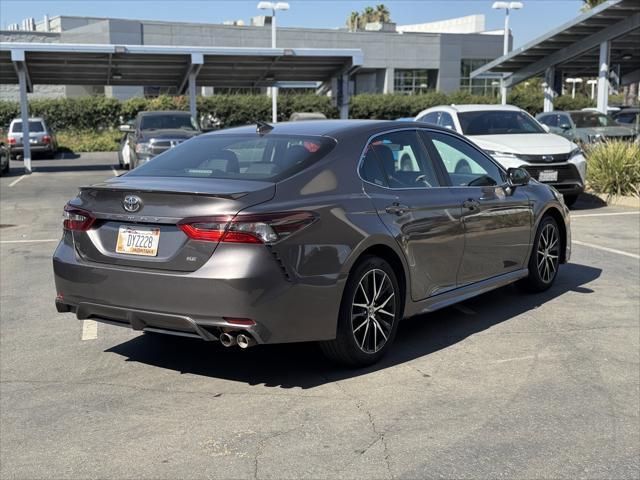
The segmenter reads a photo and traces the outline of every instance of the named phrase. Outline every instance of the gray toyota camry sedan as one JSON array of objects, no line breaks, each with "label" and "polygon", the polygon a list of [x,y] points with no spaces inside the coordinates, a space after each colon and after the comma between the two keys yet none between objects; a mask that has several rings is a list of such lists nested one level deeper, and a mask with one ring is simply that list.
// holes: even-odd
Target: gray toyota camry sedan
[{"label": "gray toyota camry sedan", "polygon": [[532,180],[522,168],[505,170],[460,134],[423,123],[354,120],[261,124],[215,132],[191,139],[125,175],[83,188],[64,208],[64,232],[53,258],[58,311],[138,330],[195,337],[245,349],[256,344],[317,341],[330,359],[356,366],[377,362],[390,348],[402,318],[438,309],[514,282],[532,292],[548,289],[557,277],[559,265],[570,260],[569,214],[561,195],[551,187]]}]

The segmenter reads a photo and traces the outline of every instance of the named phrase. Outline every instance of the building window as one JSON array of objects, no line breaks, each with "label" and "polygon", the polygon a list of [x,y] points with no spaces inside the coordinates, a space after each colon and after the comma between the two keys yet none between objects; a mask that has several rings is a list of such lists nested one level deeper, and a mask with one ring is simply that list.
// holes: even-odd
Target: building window
[{"label": "building window", "polygon": [[412,94],[421,93],[430,90],[434,90],[437,85],[438,69],[395,69],[394,76],[394,92],[397,93]]},{"label": "building window", "polygon": [[500,89],[499,83],[500,75],[494,75],[489,78],[471,79],[471,72],[492,61],[494,59],[461,59],[461,72],[460,89],[463,91],[467,91],[474,95],[493,96],[498,96]]}]

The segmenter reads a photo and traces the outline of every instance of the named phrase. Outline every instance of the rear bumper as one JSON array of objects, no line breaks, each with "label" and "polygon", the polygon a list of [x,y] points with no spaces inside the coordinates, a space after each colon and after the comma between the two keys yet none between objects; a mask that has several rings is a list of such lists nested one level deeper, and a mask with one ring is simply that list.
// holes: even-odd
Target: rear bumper
[{"label": "rear bumper", "polygon": [[[221,244],[207,263],[195,272],[185,273],[146,270],[86,262],[78,258],[69,234],[64,236],[53,257],[54,275],[58,298],[56,302],[59,311],[73,311],[80,320],[90,318],[139,330],[159,330],[180,335],[197,336],[206,340],[216,340],[221,330],[247,331],[260,343],[277,343],[335,339],[339,306],[345,279],[321,277],[288,278],[265,246]],[[240,318],[254,320],[254,326],[241,326],[228,322],[225,318]]]},{"label": "rear bumper", "polygon": [[[30,144],[30,151],[33,153],[52,152],[54,147],[50,144]],[[24,149],[22,145],[13,145],[9,147],[12,154],[19,153],[23,153]]]}]

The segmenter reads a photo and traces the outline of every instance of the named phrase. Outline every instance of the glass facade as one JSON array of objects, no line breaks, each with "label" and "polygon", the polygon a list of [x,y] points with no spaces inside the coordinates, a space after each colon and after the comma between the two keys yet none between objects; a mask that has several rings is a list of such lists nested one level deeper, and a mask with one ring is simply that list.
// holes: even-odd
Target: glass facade
[{"label": "glass facade", "polygon": [[492,61],[494,59],[461,59],[461,70],[460,89],[463,91],[467,91],[475,95],[498,96],[500,91],[499,80],[499,75],[494,78],[471,79],[471,72]]},{"label": "glass facade", "polygon": [[396,69],[394,73],[394,93],[413,94],[420,93],[436,89],[437,85],[438,69]]}]

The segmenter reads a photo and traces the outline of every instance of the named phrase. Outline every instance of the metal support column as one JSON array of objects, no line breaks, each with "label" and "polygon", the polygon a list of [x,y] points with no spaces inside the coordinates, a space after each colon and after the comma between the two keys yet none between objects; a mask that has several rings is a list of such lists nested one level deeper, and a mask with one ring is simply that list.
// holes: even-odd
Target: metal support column
[{"label": "metal support column", "polygon": [[196,73],[192,71],[189,74],[189,81],[188,79],[189,87],[189,97],[190,113],[192,118],[197,122],[198,120],[197,114],[196,95]]},{"label": "metal support column", "polygon": [[610,57],[610,41],[605,41],[600,44],[599,51],[599,73],[597,89],[597,109],[601,112],[605,114],[607,113],[609,90],[609,79]]},{"label": "metal support column", "polygon": [[271,87],[272,112],[272,123],[277,123],[278,119],[278,87]]},{"label": "metal support column", "polygon": [[548,67],[545,72],[545,81],[546,85],[544,88],[544,97],[543,112],[549,112],[553,111],[554,107],[555,87],[555,67]]},{"label": "metal support column", "polygon": [[349,75],[345,73],[338,78],[338,87],[339,93],[338,100],[338,104],[340,111],[340,119],[349,119]]},{"label": "metal support column", "polygon": [[22,134],[23,156],[25,171],[28,175],[32,172],[31,163],[30,138],[28,101],[27,92],[27,76],[24,64],[18,67],[20,103],[22,126]]}]

